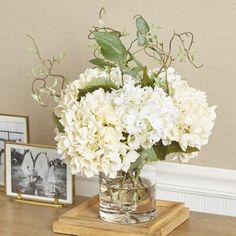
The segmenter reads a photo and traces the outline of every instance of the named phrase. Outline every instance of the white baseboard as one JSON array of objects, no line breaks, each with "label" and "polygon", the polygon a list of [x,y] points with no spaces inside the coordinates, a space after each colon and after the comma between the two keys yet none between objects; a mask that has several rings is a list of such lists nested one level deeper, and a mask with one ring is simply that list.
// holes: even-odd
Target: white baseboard
[{"label": "white baseboard", "polygon": [[[236,216],[236,170],[221,169],[215,168],[186,165],[167,162],[160,162],[154,165],[148,166],[148,171],[152,172],[155,171],[157,176],[156,181],[156,195],[158,199],[172,200],[185,202],[185,203],[190,209],[194,211],[212,213],[231,216]],[[94,177],[89,179],[78,175],[76,178],[77,195],[92,196],[98,193],[98,178]]]}]

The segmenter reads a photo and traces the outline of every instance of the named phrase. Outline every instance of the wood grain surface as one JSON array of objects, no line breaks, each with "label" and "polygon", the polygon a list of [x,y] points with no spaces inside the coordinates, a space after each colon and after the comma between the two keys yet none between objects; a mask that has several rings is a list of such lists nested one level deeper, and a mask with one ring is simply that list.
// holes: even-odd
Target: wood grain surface
[{"label": "wood grain surface", "polygon": [[[87,198],[79,197],[77,199],[77,201],[74,206],[63,208],[56,208],[39,206],[35,205],[31,205],[20,203],[15,202],[6,197],[4,193],[0,193],[0,236],[62,236],[62,234],[57,234],[52,232],[52,225],[55,220],[61,215],[73,207],[84,201]],[[236,218],[202,213],[190,212],[190,219],[177,228],[173,232],[168,235],[172,236],[236,236]],[[100,236],[98,232],[97,236]]]},{"label": "wood grain surface", "polygon": [[67,212],[64,215],[60,216],[58,220],[54,222],[53,227],[54,232],[71,234],[80,236],[97,236],[99,231],[99,235],[108,236],[113,236],[114,234],[122,236],[166,236],[181,224],[186,221],[189,217],[189,211],[183,203],[168,201],[158,200],[156,203],[157,213],[157,217],[149,222],[138,224],[123,225],[119,224],[114,224],[103,221],[98,217],[99,207],[99,198],[97,194],[96,196],[84,202],[78,206]]}]

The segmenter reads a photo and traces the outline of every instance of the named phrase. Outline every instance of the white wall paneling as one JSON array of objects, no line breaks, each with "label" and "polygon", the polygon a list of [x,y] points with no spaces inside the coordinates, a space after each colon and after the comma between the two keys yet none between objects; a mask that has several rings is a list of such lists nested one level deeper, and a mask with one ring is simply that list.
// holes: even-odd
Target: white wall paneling
[{"label": "white wall paneling", "polygon": [[[157,199],[163,199],[184,202],[193,211],[204,212],[232,216],[236,216],[236,170],[221,169],[215,168],[196,166],[187,165],[165,162],[161,162],[147,167],[147,173],[156,172],[156,195]],[[80,176],[76,176],[76,193],[79,195],[88,196],[92,196],[98,193],[98,180],[97,176],[90,179]]]}]

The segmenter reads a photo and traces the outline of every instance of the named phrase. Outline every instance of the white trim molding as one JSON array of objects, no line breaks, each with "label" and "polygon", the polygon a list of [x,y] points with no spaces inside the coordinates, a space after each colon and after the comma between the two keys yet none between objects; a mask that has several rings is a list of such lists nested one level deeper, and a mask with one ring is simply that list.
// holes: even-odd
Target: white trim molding
[{"label": "white trim molding", "polygon": [[[156,173],[156,195],[158,199],[162,199],[185,202],[185,203],[191,210],[201,212],[212,213],[231,216],[236,216],[236,170],[222,169],[207,167],[188,165],[165,162],[159,162],[154,165],[146,166],[147,173]],[[92,196],[98,193],[98,180],[97,176],[89,179],[78,175],[76,178],[77,195]]]}]

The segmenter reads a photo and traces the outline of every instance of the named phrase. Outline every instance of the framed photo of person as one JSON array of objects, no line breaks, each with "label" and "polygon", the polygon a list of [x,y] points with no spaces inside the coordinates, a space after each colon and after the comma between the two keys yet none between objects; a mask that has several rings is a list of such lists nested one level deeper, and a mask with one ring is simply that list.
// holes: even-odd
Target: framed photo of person
[{"label": "framed photo of person", "polygon": [[16,197],[20,195],[24,200],[32,200],[40,202],[48,202],[55,203],[55,198],[59,204],[73,204],[73,179],[69,168],[63,160],[62,160],[55,147],[37,145],[6,142],[5,148],[6,162],[6,195]]},{"label": "framed photo of person", "polygon": [[26,143],[29,142],[29,121],[28,117],[24,116],[0,114],[0,187],[4,189],[5,177],[5,173],[4,175],[5,167],[5,159],[4,154],[5,156],[4,143],[5,141],[20,142]]}]

